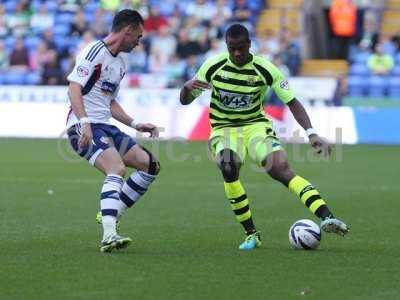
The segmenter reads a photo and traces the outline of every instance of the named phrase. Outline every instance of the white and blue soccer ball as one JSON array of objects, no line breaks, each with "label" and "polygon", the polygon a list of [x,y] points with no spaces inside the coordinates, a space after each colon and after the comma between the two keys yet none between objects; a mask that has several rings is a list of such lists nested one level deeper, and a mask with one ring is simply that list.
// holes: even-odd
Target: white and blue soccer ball
[{"label": "white and blue soccer ball", "polygon": [[320,243],[321,239],[321,232],[320,228],[317,224],[310,220],[306,219],[296,221],[290,228],[289,233],[289,239],[290,243],[295,249],[312,250],[317,249]]}]

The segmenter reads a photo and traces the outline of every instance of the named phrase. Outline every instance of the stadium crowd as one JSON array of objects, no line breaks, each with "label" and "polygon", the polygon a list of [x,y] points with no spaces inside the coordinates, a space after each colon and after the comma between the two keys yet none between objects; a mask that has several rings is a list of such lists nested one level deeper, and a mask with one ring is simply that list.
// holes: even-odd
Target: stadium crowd
[{"label": "stadium crowd", "polygon": [[0,1],[0,84],[36,84],[53,85],[66,84],[66,75],[71,68],[77,52],[95,39],[103,38],[108,32],[114,12],[124,8],[135,8],[145,17],[145,35],[141,44],[131,54],[128,81],[131,86],[145,86],[149,84],[160,87],[175,87],[193,76],[200,63],[206,58],[225,49],[223,34],[225,28],[234,22],[240,22],[250,29],[253,41],[252,50],[266,56],[277,64],[288,75],[296,75],[300,67],[300,47],[289,30],[283,29],[279,37],[267,31],[260,36],[255,35],[259,12],[265,7],[265,0],[223,0],[213,1],[199,0],[183,1],[167,0],[161,1],[109,0],[105,1],[81,0],[42,1],[36,0],[8,1]]},{"label": "stadium crowd", "polygon": [[[73,66],[75,56],[78,51],[94,40],[103,38],[109,30],[114,12],[124,8],[135,8],[145,17],[145,35],[141,43],[130,55],[129,73],[125,84],[135,87],[177,87],[193,75],[203,61],[208,57],[225,50],[223,33],[227,26],[235,22],[243,23],[252,33],[252,51],[268,58],[274,63],[288,76],[295,76],[299,74],[301,66],[301,57],[305,56],[302,49],[299,34],[283,27],[277,35],[271,30],[256,30],[260,13],[267,7],[268,0],[187,0],[183,1],[169,0],[60,0],[56,1],[42,0],[0,0],[0,84],[28,84],[59,85],[67,84],[66,76]],[[354,96],[400,96],[400,34],[391,35],[382,34],[381,29],[383,2],[379,0],[369,0],[374,9],[363,10],[358,6],[360,1],[334,0],[329,3],[326,10],[331,39],[329,45],[329,58],[348,59],[350,67],[343,94]],[[348,24],[344,28],[339,24]]]}]

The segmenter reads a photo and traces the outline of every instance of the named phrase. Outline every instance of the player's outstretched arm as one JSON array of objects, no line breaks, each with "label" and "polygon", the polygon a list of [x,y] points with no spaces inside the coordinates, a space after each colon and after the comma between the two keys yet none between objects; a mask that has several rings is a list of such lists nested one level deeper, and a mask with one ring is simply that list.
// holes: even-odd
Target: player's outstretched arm
[{"label": "player's outstretched arm", "polygon": [[156,138],[159,136],[159,132],[158,127],[150,123],[135,123],[133,118],[127,114],[123,108],[121,106],[116,100],[112,100],[110,106],[111,113],[113,118],[122,123],[128,126],[132,127],[138,131],[142,132],[146,132],[150,133],[150,137]]},{"label": "player's outstretched arm", "polygon": [[200,93],[205,90],[210,88],[210,85],[206,82],[198,80],[194,78],[185,83],[180,92],[180,101],[182,105],[187,105],[191,103],[199,94],[198,95],[194,95],[194,90],[198,90],[201,92]]},{"label": "player's outstretched arm", "polygon": [[310,119],[303,105],[295,98],[287,103],[288,106],[297,122],[305,129],[308,135],[310,144],[315,150],[318,154],[322,154],[326,156],[330,155],[331,151],[331,147],[328,142],[323,139],[324,138],[319,137],[315,130],[312,127]]},{"label": "player's outstretched arm", "polygon": [[92,138],[92,131],[89,122],[84,106],[82,96],[82,86],[78,83],[71,81],[69,85],[68,91],[68,95],[70,100],[72,110],[76,116],[80,120],[81,130],[81,135],[78,142],[79,147],[82,148],[86,147],[91,142]]}]

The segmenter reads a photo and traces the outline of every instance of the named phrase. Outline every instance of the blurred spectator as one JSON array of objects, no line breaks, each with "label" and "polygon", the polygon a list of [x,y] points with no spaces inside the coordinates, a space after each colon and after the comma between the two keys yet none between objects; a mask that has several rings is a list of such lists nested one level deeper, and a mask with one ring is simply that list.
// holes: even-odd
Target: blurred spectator
[{"label": "blurred spectator", "polygon": [[[257,10],[263,2],[262,0],[190,0],[186,1],[168,0],[61,0],[53,1],[45,0],[15,1],[16,11],[5,14],[3,3],[10,1],[0,1],[0,65],[4,68],[11,68],[8,63],[11,59],[10,50],[15,45],[13,53],[13,67],[43,73],[43,84],[62,84],[66,82],[64,76],[74,64],[74,55],[81,49],[107,33],[109,29],[110,17],[113,12],[125,8],[138,9],[145,19],[145,33],[140,45],[130,55],[128,72],[159,72],[155,74],[140,74],[132,83],[173,87],[179,86],[186,79],[193,77],[200,62],[207,58],[225,51],[224,32],[230,22],[241,22],[251,30],[254,26],[257,15]],[[273,32],[265,32],[262,37],[252,38],[252,52],[257,53],[257,49],[266,57],[277,62],[283,69],[288,68],[293,72],[297,72],[300,65],[300,48],[298,42],[284,32],[282,39],[278,39]],[[15,37],[31,34],[26,40],[26,45],[32,45],[33,49],[25,49],[21,40],[15,43]],[[66,37],[54,35],[64,24],[71,30]],[[384,47],[389,48],[396,44],[383,38]],[[30,18],[29,4],[37,10]],[[156,83],[142,78],[156,78]],[[62,22],[57,22],[58,16],[62,17]],[[42,40],[37,44],[37,38]],[[29,25],[33,29],[29,32]],[[56,31],[52,31],[56,24]]]},{"label": "blurred spectator", "polygon": [[60,11],[74,13],[80,9],[82,5],[82,1],[78,0],[59,0],[58,6]]},{"label": "blurred spectator", "polygon": [[393,43],[392,38],[390,35],[383,33],[382,32],[379,36],[378,43],[380,43],[382,46],[384,54],[385,53],[391,55],[395,55],[396,49],[396,45]]},{"label": "blurred spectator", "polygon": [[138,0],[122,0],[122,1],[119,6],[118,10],[129,9],[137,9],[137,7],[139,7],[142,1]]},{"label": "blurred spectator", "polygon": [[203,22],[204,21],[209,21],[215,17],[217,13],[217,9],[213,1],[207,2],[207,0],[195,0],[194,2],[190,2],[187,7],[185,11],[188,16],[191,17],[195,18],[199,21]]},{"label": "blurred spectator", "polygon": [[194,55],[190,55],[186,60],[186,64],[183,75],[183,80],[186,81],[192,79],[196,74],[197,70],[199,66],[198,64],[197,57]]},{"label": "blurred spectator", "polygon": [[184,27],[186,30],[187,31],[189,40],[196,41],[203,35],[203,31],[205,30],[205,25],[195,18],[187,18],[184,23],[182,27]]},{"label": "blurred spectator", "polygon": [[291,75],[295,76],[299,73],[301,65],[301,57],[300,48],[296,40],[292,35],[290,30],[285,29],[282,33],[280,41],[280,56],[284,65],[288,67]]},{"label": "blurred spectator", "polygon": [[388,54],[385,54],[383,50],[383,46],[381,43],[377,43],[379,44],[376,44],[374,49],[374,53],[370,55],[370,56],[367,63],[370,70],[373,74],[378,75],[387,75],[390,73],[394,66],[394,61],[392,56]]},{"label": "blurred spectator", "polygon": [[255,21],[252,15],[252,12],[246,0],[235,0],[233,8],[233,13],[232,22],[237,22],[241,23],[246,26],[249,31],[252,32],[253,24],[251,23]]},{"label": "blurred spectator", "polygon": [[291,73],[287,65],[284,64],[280,55],[276,54],[275,54],[272,59],[272,63],[282,72],[285,77],[290,77],[291,75]]},{"label": "blurred spectator", "polygon": [[334,94],[332,100],[334,106],[342,106],[343,102],[343,98],[347,95],[348,91],[348,89],[347,76],[343,74],[344,75],[339,75],[337,78],[337,83]]},{"label": "blurred spectator", "polygon": [[[149,14],[149,7],[148,0],[123,0],[123,2],[120,9],[128,8],[132,8],[136,10],[142,15],[143,19],[144,19],[148,18]],[[172,0],[174,1],[176,0]]]},{"label": "blurred spectator", "polygon": [[46,42],[42,41],[38,44],[38,45],[36,49],[30,57],[30,65],[31,69],[35,71],[39,70],[40,71],[42,70],[44,65],[50,61],[51,55],[50,51]]},{"label": "blurred spectator", "polygon": [[357,11],[356,7],[351,0],[333,0],[329,12],[329,19],[333,37],[331,48],[333,52],[332,55],[333,58],[342,59],[347,59],[350,44],[356,33]]},{"label": "blurred spectator", "polygon": [[364,21],[363,31],[360,37],[358,42],[358,46],[363,50],[372,50],[374,46],[378,41],[379,33],[378,27],[376,21],[370,18],[365,18]]},{"label": "blurred spectator", "polygon": [[207,27],[205,27],[198,38],[198,42],[200,47],[199,50],[199,54],[205,54],[211,47],[211,42],[209,38],[209,28]]},{"label": "blurred spectator", "polygon": [[216,19],[219,21],[215,24],[217,24],[220,26],[225,26],[226,22],[232,17],[232,10],[229,5],[228,6],[227,0],[217,0],[216,7],[216,13],[214,19]]},{"label": "blurred spectator", "polygon": [[151,43],[150,54],[151,55],[155,53],[160,53],[160,55],[166,57],[162,60],[168,61],[173,54],[174,54],[176,47],[176,40],[172,34],[170,32],[168,26],[164,25],[166,26],[161,26],[158,30],[157,35],[154,36]]},{"label": "blurred spectator", "polygon": [[1,3],[0,5],[0,38],[5,38],[7,36],[8,30],[6,20],[6,16],[5,12],[4,7]]},{"label": "blurred spectator", "polygon": [[55,43],[54,40],[54,34],[52,29],[47,29],[43,34],[43,38],[42,38],[45,43],[46,43],[48,48],[50,49],[54,49],[55,50],[57,48]]},{"label": "blurred spectator", "polygon": [[185,62],[181,60],[179,60],[177,56],[173,55],[170,60],[168,68],[167,67],[165,76],[166,75],[168,83],[168,87],[175,87],[179,86],[183,84],[183,77],[185,69]]},{"label": "blurred spectator", "polygon": [[108,34],[109,28],[106,17],[105,12],[103,9],[97,9],[95,13],[95,17],[93,21],[92,21],[90,25],[90,29],[97,38],[102,38],[106,36]]},{"label": "blurred spectator", "polygon": [[77,48],[78,48],[76,52],[75,53],[79,52],[84,48],[91,43],[95,41],[95,37],[93,33],[91,31],[87,31],[83,33],[82,39]]},{"label": "blurred spectator", "polygon": [[161,26],[156,34],[153,38],[151,42],[150,50],[149,67],[150,71],[158,72],[162,72],[166,67],[170,59],[174,53],[176,48],[176,41],[173,35],[171,35],[167,26]]},{"label": "blurred spectator", "polygon": [[70,26],[70,34],[80,36],[82,36],[84,32],[88,29],[87,23],[85,19],[85,16],[83,10],[79,9],[81,10],[78,10],[74,17],[73,21]]},{"label": "blurred spectator", "polygon": [[268,59],[272,60],[274,56],[278,54],[280,51],[280,46],[279,39],[275,36],[273,31],[266,29],[263,33],[258,40],[258,52]]},{"label": "blurred spectator", "polygon": [[[173,0],[165,0],[157,2],[159,3],[156,4],[159,5],[160,13],[162,15],[170,17],[172,15],[177,11],[179,11],[178,5],[179,1]],[[143,1],[146,2],[148,1]]]},{"label": "blurred spectator", "polygon": [[120,0],[101,0],[100,2],[101,8],[105,9],[103,10],[113,11],[113,12],[119,9],[120,4]]},{"label": "blurred spectator", "polygon": [[172,33],[176,34],[179,30],[181,26],[182,22],[183,16],[180,10],[176,9],[170,17],[169,15],[168,21],[168,25]]},{"label": "blurred spectator", "polygon": [[392,42],[396,50],[396,53],[400,53],[400,33],[398,33],[392,37]]},{"label": "blurred spectator", "polygon": [[186,29],[181,29],[178,34],[178,38],[176,51],[177,55],[180,59],[185,59],[190,56],[194,55],[198,55],[200,53],[199,48],[200,50],[200,46],[198,42],[189,40],[188,33]]},{"label": "blurred spectator", "polygon": [[3,41],[0,40],[0,71],[5,69],[9,66],[9,62],[8,55],[5,48]]},{"label": "blurred spectator", "polygon": [[48,62],[43,66],[42,79],[42,84],[47,85],[59,85],[63,83],[63,79],[64,75],[59,62],[57,52],[53,50],[50,50],[49,55],[50,56]]},{"label": "blurred spectator", "polygon": [[128,60],[129,64],[128,68],[128,72],[133,73],[142,73],[147,72],[147,57],[146,53],[142,44],[140,44],[130,53],[129,54],[129,58]]},{"label": "blurred spectator", "polygon": [[221,38],[223,37],[223,32],[226,26],[227,22],[231,19],[232,15],[232,10],[228,4],[226,0],[218,0],[216,4],[216,14],[214,18],[210,20],[209,25],[209,37],[210,39]]},{"label": "blurred spectator", "polygon": [[38,32],[38,33],[42,32],[47,29],[51,28],[54,24],[54,16],[53,14],[49,14],[47,5],[46,3],[42,3],[38,11],[33,14],[30,20],[30,25],[33,32]]},{"label": "blurred spectator", "polygon": [[214,56],[226,51],[225,43],[217,39],[213,39],[210,43],[210,48],[206,54],[205,58],[207,59]]},{"label": "blurred spectator", "polygon": [[17,5],[14,13],[9,13],[6,17],[6,22],[7,26],[15,37],[19,37],[24,36],[28,33],[29,29],[30,17],[31,14],[29,8],[29,1],[23,0],[24,1],[19,1]]},{"label": "blurred spectator", "polygon": [[29,58],[28,51],[24,45],[24,41],[20,38],[18,39],[17,39],[15,43],[14,48],[11,53],[10,58],[9,64],[12,69],[18,71],[25,71],[29,69]]},{"label": "blurred spectator", "polygon": [[145,21],[144,24],[144,28],[146,32],[151,34],[157,32],[160,28],[160,27],[169,25],[167,20],[164,16],[160,15],[160,11],[159,6],[155,5],[150,8],[150,13],[148,17]]}]

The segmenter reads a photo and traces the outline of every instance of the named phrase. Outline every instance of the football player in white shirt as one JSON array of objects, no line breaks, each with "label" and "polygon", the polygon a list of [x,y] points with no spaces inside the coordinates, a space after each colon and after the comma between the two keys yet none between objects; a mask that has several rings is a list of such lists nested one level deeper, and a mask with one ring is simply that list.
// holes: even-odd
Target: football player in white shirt
[{"label": "football player in white shirt", "polygon": [[[144,194],[159,172],[160,168],[159,162],[148,150],[137,144],[135,140],[108,122],[111,117],[141,132],[149,132],[151,137],[158,137],[159,132],[155,125],[147,123],[136,124],[133,118],[126,113],[115,99],[119,89],[120,82],[125,75],[127,63],[124,53],[132,51],[138,44],[143,32],[143,20],[140,14],[134,10],[126,9],[117,13],[113,20],[111,33],[102,40],[90,44],[82,50],[77,57],[75,67],[68,77],[69,83],[68,93],[71,104],[71,110],[68,115],[67,124],[70,143],[74,149],[80,156],[84,157],[95,167],[106,175],[101,192],[100,201],[101,214],[100,221],[103,226],[103,236],[100,246],[100,252],[110,252],[114,249],[126,248],[132,241],[129,237],[120,236],[117,232],[117,223],[119,218],[126,209],[130,207]],[[132,167],[137,170],[125,181],[124,177],[127,167]]]}]

